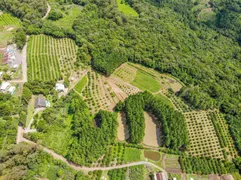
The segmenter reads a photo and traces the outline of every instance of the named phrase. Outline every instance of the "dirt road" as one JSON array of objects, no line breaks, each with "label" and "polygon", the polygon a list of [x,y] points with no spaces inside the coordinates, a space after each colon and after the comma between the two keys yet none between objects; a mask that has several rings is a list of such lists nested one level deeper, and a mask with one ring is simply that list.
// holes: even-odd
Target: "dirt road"
[{"label": "dirt road", "polygon": [[37,145],[40,147],[46,152],[52,156],[56,159],[66,163],[68,166],[75,170],[80,171],[86,171],[84,172],[99,170],[104,170],[102,171],[108,170],[117,169],[134,166],[139,165],[144,165],[153,167],[163,172],[167,175],[167,173],[165,170],[158,166],[150,162],[144,161],[142,161],[131,163],[121,165],[117,165],[112,167],[87,167],[79,165],[76,164],[70,161],[69,161],[62,156],[47,148],[41,145],[36,144],[36,143],[29,140],[23,137],[23,132],[24,132],[23,128],[19,126],[18,128],[17,139],[17,143],[24,142],[35,145]]},{"label": "dirt road", "polygon": [[44,17],[41,19],[46,19],[48,16],[51,10],[51,5],[50,7],[49,3],[47,3],[48,8],[46,13]]}]

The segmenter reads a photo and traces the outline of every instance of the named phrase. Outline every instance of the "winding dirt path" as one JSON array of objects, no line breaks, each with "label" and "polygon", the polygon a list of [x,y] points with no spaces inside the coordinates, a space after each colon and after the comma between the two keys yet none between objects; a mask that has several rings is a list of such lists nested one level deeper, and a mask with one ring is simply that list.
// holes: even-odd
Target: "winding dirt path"
[{"label": "winding dirt path", "polygon": [[121,165],[118,165],[110,167],[89,167],[78,165],[70,161],[69,161],[62,156],[47,148],[34,142],[27,139],[23,137],[24,130],[23,128],[19,126],[18,128],[17,139],[17,143],[24,142],[31,144],[36,145],[40,147],[46,152],[55,158],[55,159],[60,160],[65,163],[70,167],[75,170],[80,171],[87,171],[104,170],[102,171],[108,170],[117,169],[134,166],[139,165],[144,165],[153,167],[165,173],[166,176],[167,174],[167,172],[165,170],[158,166],[150,162],[144,161],[135,162]]},{"label": "winding dirt path", "polygon": [[48,16],[51,10],[51,7],[47,1],[47,4],[48,8],[46,13],[44,17],[41,19],[46,19]]}]

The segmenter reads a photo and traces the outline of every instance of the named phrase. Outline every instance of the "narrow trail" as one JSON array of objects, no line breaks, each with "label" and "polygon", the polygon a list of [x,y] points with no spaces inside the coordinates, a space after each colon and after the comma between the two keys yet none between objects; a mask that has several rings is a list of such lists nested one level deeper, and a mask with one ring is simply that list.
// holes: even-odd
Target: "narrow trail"
[{"label": "narrow trail", "polygon": [[36,145],[42,148],[43,150],[44,151],[51,155],[52,157],[65,163],[70,167],[75,170],[80,171],[90,171],[101,170],[105,171],[108,170],[117,169],[134,166],[141,165],[145,165],[153,167],[163,172],[167,175],[167,173],[165,170],[158,166],[150,162],[145,161],[141,161],[137,162],[129,163],[121,165],[118,165],[110,167],[89,167],[78,165],[70,161],[69,161],[62,156],[47,148],[34,142],[27,139],[23,137],[24,130],[23,128],[19,126],[18,128],[17,139],[17,143],[24,142],[31,144]]},{"label": "narrow trail", "polygon": [[51,10],[51,7],[47,1],[47,4],[48,8],[46,13],[44,17],[41,19],[46,19],[48,16]]}]

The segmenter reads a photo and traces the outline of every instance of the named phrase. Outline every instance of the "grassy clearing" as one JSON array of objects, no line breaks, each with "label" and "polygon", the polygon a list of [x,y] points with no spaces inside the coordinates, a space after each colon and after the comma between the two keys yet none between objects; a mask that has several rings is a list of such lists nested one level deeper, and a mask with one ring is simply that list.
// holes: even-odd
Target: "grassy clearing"
[{"label": "grassy clearing", "polygon": [[139,161],[141,158],[141,150],[133,148],[126,148],[125,150],[124,157],[124,161],[127,162],[132,162]]},{"label": "grassy clearing", "polygon": [[87,79],[88,81],[87,76],[84,76],[77,84],[75,87],[75,90],[80,93],[81,93],[83,89],[87,83]]},{"label": "grassy clearing", "polygon": [[75,19],[80,15],[83,8],[81,6],[75,5],[68,5],[64,6],[66,10],[65,15],[64,17],[59,20],[55,21],[54,20],[54,24],[58,26],[59,27],[67,29],[72,28],[72,26],[74,22]]},{"label": "grassy clearing", "polygon": [[154,93],[159,91],[161,87],[160,83],[156,80],[155,79],[154,77],[142,71],[138,70],[135,78],[134,81],[131,82],[131,84],[141,89],[142,90],[147,90]]},{"label": "grassy clearing", "polygon": [[129,168],[128,176],[129,178],[127,179],[132,180],[138,180],[136,179],[140,180],[144,180],[145,178],[145,169],[144,165],[139,165],[141,166],[133,166]]},{"label": "grassy clearing", "polygon": [[29,102],[27,112],[26,126],[27,128],[30,122],[33,117],[34,113],[34,107],[35,99],[33,95]]},{"label": "grassy clearing", "polygon": [[139,16],[137,12],[126,2],[124,1],[126,0],[117,0],[118,7],[119,11],[123,12],[124,14],[134,16],[134,17]]},{"label": "grassy clearing", "polygon": [[216,18],[216,13],[214,12],[209,8],[205,9],[203,9],[198,15],[198,19],[199,17],[200,21],[206,22],[209,21],[214,22]]}]

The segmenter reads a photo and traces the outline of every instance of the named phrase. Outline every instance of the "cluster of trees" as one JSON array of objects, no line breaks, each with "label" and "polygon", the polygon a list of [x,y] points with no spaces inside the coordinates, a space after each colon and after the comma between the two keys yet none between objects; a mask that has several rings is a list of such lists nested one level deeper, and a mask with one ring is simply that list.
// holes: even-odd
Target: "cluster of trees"
[{"label": "cluster of trees", "polygon": [[220,175],[234,172],[238,172],[238,171],[233,163],[216,159],[200,157],[194,157],[180,156],[179,161],[182,169],[185,173],[192,174],[200,174],[204,175],[211,174],[220,174]]},{"label": "cluster of trees", "polygon": [[0,150],[0,176],[2,176],[6,179],[19,179],[21,176],[21,179],[34,179],[39,178],[56,179],[87,180],[89,179],[81,172],[77,172],[68,167],[68,166],[60,161],[55,160],[51,156],[44,152],[36,146],[22,143],[21,144],[8,146],[5,150]]},{"label": "cluster of trees", "polygon": [[163,100],[154,96],[148,92],[140,93],[130,96],[126,99],[124,103],[119,103],[116,107],[117,110],[124,110],[126,114],[127,122],[130,132],[130,141],[133,143],[139,143],[143,140],[145,129],[145,119],[143,114],[145,110],[146,111],[152,113],[156,117],[162,128],[163,140],[163,146],[176,150],[180,149],[184,150],[189,144],[187,127],[184,118],[182,114],[171,107]]},{"label": "cluster of trees", "polygon": [[120,169],[116,169],[110,170],[108,171],[108,175],[110,179],[119,180],[121,180],[126,179],[127,169],[128,168],[122,168]]},{"label": "cluster of trees", "polygon": [[25,22],[30,23],[38,23],[39,20],[46,14],[47,10],[47,1],[45,0],[1,0],[0,3],[1,9],[9,12],[12,13],[12,14]]},{"label": "cluster of trees", "polygon": [[35,95],[42,94],[47,95],[52,91],[55,86],[56,82],[54,81],[48,81],[44,82],[39,80],[40,81],[36,80],[33,80],[35,81],[30,81],[25,83],[24,86],[24,87],[29,89],[32,93],[33,94],[37,94]]},{"label": "cluster of trees", "polygon": [[101,110],[96,116],[94,120],[96,123],[96,127],[93,126],[93,121],[90,117],[90,113],[88,108],[84,101],[77,95],[74,95],[71,101],[71,104],[69,108],[69,114],[73,114],[72,125],[73,133],[72,138],[72,142],[69,148],[69,152],[68,153],[67,158],[79,164],[88,165],[95,161],[102,155],[103,155],[108,148],[108,146],[114,143],[116,137],[117,131],[117,115],[112,113]]}]

